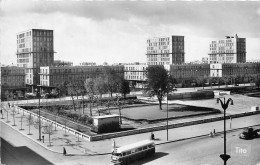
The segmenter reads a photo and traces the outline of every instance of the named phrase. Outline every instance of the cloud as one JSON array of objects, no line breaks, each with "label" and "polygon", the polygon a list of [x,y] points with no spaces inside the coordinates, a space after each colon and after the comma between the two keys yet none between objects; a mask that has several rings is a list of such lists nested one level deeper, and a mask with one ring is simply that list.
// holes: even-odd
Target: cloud
[{"label": "cloud", "polygon": [[[145,62],[146,39],[150,37],[174,35],[185,35],[186,60],[195,59],[199,60],[203,56],[207,56],[208,50],[208,41],[212,38],[222,38],[227,35],[233,35],[237,34],[241,37],[256,39],[251,41],[259,41],[260,35],[260,2],[219,2],[187,2],[183,1],[179,2],[157,2],[123,1],[117,2],[93,1],[89,2],[83,1],[46,1],[26,0],[20,1],[2,0],[0,15],[1,37],[1,51],[7,62],[16,61],[15,50],[16,52],[16,42],[15,37],[16,33],[33,28],[53,29],[55,38],[55,49],[58,53],[55,55],[56,59],[63,59],[77,62],[88,61],[102,62],[107,61],[111,63],[116,62],[131,62],[138,61]],[[249,42],[252,46],[248,46],[249,52],[256,55],[255,43]]]},{"label": "cloud", "polygon": [[217,37],[239,33],[243,34],[250,32],[251,36],[260,37],[259,30],[260,27],[259,14],[260,3],[258,2],[205,2],[187,2],[183,1],[179,2],[149,2],[139,1],[135,2],[129,1],[115,1],[111,2],[101,1],[93,1],[89,2],[83,1],[34,1],[26,0],[21,2],[11,1],[7,1],[3,7],[5,14],[33,13],[44,14],[61,12],[78,17],[82,17],[97,21],[101,21],[118,20],[128,22],[133,20],[137,20],[145,22],[147,26],[159,27],[160,26],[184,26],[193,30],[192,28],[201,29],[200,31],[207,30],[208,33],[200,33],[199,35],[206,37],[211,36]]}]

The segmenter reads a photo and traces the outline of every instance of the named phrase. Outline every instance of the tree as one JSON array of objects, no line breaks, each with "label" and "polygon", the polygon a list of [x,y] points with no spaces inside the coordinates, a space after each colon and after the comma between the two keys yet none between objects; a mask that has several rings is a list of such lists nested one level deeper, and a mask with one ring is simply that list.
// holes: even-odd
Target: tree
[{"label": "tree", "polygon": [[64,136],[68,136],[66,133],[67,126],[67,122],[69,122],[65,119],[62,119],[62,121],[64,124],[65,125],[64,130],[65,134],[64,132]]},{"label": "tree", "polygon": [[120,101],[120,97],[117,95],[116,97],[115,104],[118,108],[119,112],[120,122],[120,124],[122,124],[121,111],[122,110],[124,106],[124,102]]},{"label": "tree", "polygon": [[54,133],[53,126],[52,124],[48,123],[46,123],[43,127],[43,133],[50,135],[49,136],[49,146],[51,146],[51,138],[50,138],[53,133]]},{"label": "tree", "polygon": [[88,94],[88,99],[90,103],[89,106],[90,112],[90,116],[92,116],[92,103],[94,102],[95,92],[94,84],[94,80],[93,78],[90,78],[86,79],[86,80],[84,84],[84,86],[86,90],[87,96]]},{"label": "tree", "polygon": [[255,84],[258,88],[259,90],[260,82],[260,77],[257,77],[255,80]]},{"label": "tree", "polygon": [[[77,124],[77,131],[80,132],[81,132],[80,127],[81,129],[81,125]],[[79,132],[78,134],[78,138],[77,142],[80,142],[79,137]]]},{"label": "tree", "polygon": [[119,91],[122,95],[123,93],[124,98],[126,98],[126,94],[129,94],[130,92],[129,82],[126,80],[122,80],[119,87]]},{"label": "tree", "polygon": [[241,84],[242,80],[242,77],[239,75],[238,74],[235,78],[235,84]]},{"label": "tree", "polygon": [[27,118],[29,128],[29,132],[28,135],[32,135],[30,131],[30,126],[33,125],[33,119],[31,113],[30,114]]},{"label": "tree", "polygon": [[170,89],[167,87],[170,87],[169,83],[173,84],[171,86],[172,90],[171,88],[172,91],[175,86],[175,84],[173,87],[174,81],[174,79],[169,75],[168,74],[167,70],[162,66],[149,66],[147,69],[147,88],[148,90],[152,90],[151,95],[153,96],[157,96],[159,103],[159,107],[161,111],[162,109],[162,99],[166,93],[169,93]]},{"label": "tree", "polygon": [[109,109],[109,115],[110,113],[110,108],[112,104],[112,100],[111,100],[108,98],[105,103],[105,105],[107,109],[108,111]]},{"label": "tree", "polygon": [[102,77],[95,78],[94,81],[94,89],[96,94],[99,94],[100,103],[102,107],[102,94],[106,93],[107,92],[107,88],[105,83],[104,80],[104,76],[100,76]]},{"label": "tree", "polygon": [[15,121],[15,108],[13,104],[12,106],[13,110],[12,113],[14,124],[11,126],[16,126]]},{"label": "tree", "polygon": [[104,76],[104,80],[106,87],[107,91],[109,91],[112,98],[112,94],[117,91],[118,91],[118,86],[122,80],[123,78],[119,75],[113,70],[109,68],[107,68],[106,67]]},{"label": "tree", "polygon": [[74,96],[77,95],[76,88],[75,84],[73,83],[69,83],[67,86],[68,94],[69,94],[71,98],[73,103],[73,107],[74,111],[76,111],[75,104]]}]

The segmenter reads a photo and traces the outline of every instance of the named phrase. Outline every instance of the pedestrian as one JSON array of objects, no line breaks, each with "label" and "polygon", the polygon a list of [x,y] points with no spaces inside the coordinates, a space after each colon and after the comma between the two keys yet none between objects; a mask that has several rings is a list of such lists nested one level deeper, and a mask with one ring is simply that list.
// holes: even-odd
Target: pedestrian
[{"label": "pedestrian", "polygon": [[112,147],[115,148],[116,148],[115,140],[113,139]]},{"label": "pedestrian", "polygon": [[44,142],[44,136],[42,136],[43,144]]},{"label": "pedestrian", "polygon": [[215,133],[215,128],[213,131],[213,135],[215,135],[216,131]]},{"label": "pedestrian", "polygon": [[213,130],[210,130],[209,135],[211,138],[213,136],[212,131]]},{"label": "pedestrian", "polygon": [[154,140],[154,135],[152,131],[151,134],[151,140]]},{"label": "pedestrian", "polygon": [[66,154],[66,150],[64,146],[63,149],[63,156],[66,156],[67,152]]}]

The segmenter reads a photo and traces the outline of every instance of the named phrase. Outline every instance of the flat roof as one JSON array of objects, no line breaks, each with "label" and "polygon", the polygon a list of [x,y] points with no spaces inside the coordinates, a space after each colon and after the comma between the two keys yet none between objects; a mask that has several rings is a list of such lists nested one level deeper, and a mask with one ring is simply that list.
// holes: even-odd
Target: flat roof
[{"label": "flat roof", "polygon": [[141,141],[134,143],[123,146],[116,149],[116,153],[120,153],[124,152],[137,148],[144,146],[151,145],[149,144],[154,144],[154,142],[150,140],[144,140],[142,141]]},{"label": "flat roof", "polygon": [[119,117],[119,115],[114,115],[116,114],[112,115],[107,115],[101,116],[97,116],[91,117],[94,119],[99,119],[108,118]]}]

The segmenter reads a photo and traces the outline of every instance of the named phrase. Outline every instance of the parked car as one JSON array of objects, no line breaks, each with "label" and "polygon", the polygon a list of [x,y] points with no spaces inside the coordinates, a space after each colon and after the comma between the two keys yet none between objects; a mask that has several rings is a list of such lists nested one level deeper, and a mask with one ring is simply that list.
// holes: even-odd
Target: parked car
[{"label": "parked car", "polygon": [[251,127],[249,127],[245,129],[244,128],[243,132],[239,134],[239,138],[244,139],[252,139],[258,137],[259,137],[259,130],[260,132],[259,128],[258,130],[255,130]]}]

